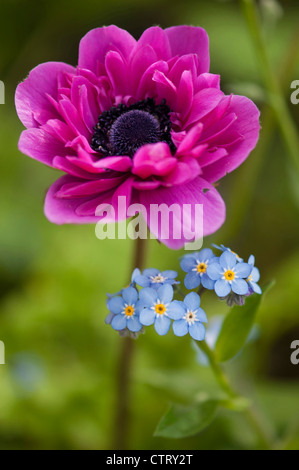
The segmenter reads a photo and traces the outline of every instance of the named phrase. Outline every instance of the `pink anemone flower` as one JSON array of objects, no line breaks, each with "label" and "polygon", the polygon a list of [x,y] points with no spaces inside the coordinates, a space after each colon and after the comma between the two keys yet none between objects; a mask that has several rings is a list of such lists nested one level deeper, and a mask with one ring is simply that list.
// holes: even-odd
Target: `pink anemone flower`
[{"label": "pink anemone flower", "polygon": [[[209,73],[209,45],[207,33],[201,27],[179,26],[164,29],[153,27],[147,29],[137,41],[126,31],[112,25],[92,30],[80,41],[78,67],[56,62],[39,64],[17,88],[15,97],[18,116],[26,128],[22,133],[19,142],[19,151],[65,173],[50,187],[45,200],[45,215],[53,224],[98,222],[97,207],[102,203],[117,208],[118,196],[125,196],[126,206],[137,202],[149,211],[151,204],[203,205],[203,235],[214,233],[225,221],[225,204],[213,184],[240,165],[256,145],[259,133],[259,111],[252,101],[243,96],[225,95],[220,89],[220,76]],[[184,223],[183,217],[175,217],[172,222],[168,239],[161,240],[171,248],[180,248],[185,242],[184,236],[178,239],[173,234],[174,229],[181,228]],[[156,225],[148,219],[149,228],[157,238],[162,238]]]}]

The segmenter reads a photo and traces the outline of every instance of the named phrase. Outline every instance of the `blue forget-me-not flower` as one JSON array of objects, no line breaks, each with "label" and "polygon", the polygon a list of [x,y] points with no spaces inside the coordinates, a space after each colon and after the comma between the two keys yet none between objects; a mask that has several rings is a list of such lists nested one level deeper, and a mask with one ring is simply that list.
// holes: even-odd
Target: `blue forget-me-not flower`
[{"label": "blue forget-me-not flower", "polygon": [[215,280],[214,289],[218,297],[226,297],[231,291],[238,295],[247,295],[249,288],[246,280],[252,271],[252,266],[247,263],[242,262],[238,262],[236,256],[228,250],[225,250],[216,262],[210,264],[207,269],[207,273],[210,279]]},{"label": "blue forget-me-not flower", "polygon": [[209,265],[214,262],[218,259],[214,254],[212,250],[207,247],[199,252],[194,253],[185,255],[181,260],[180,265],[183,271],[187,273],[184,280],[184,283],[187,289],[192,289],[196,288],[200,285],[207,289],[213,289],[214,285],[214,281],[207,275],[207,269]]},{"label": "blue forget-me-not flower", "polygon": [[140,292],[140,301],[142,302],[143,308],[140,313],[140,321],[143,325],[148,326],[154,324],[156,332],[160,335],[164,335],[168,333],[171,325],[171,320],[184,313],[184,307],[177,301],[173,301],[173,287],[169,284],[165,284],[157,289],[155,289],[148,287],[143,288]]},{"label": "blue forget-me-not flower", "polygon": [[182,304],[183,312],[180,316],[176,315],[175,321],[173,323],[173,331],[176,336],[183,336],[189,333],[192,338],[196,340],[201,341],[205,338],[205,328],[203,324],[207,322],[207,317],[205,312],[200,306],[200,296],[193,291],[185,296],[184,301],[178,302],[178,303]]}]

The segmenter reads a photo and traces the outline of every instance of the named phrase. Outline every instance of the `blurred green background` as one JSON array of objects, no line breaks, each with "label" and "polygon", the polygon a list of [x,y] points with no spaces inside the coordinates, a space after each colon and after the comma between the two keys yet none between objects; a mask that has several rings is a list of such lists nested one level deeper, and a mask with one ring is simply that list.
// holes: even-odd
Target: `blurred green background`
[{"label": "blurred green background", "polygon": [[[103,1],[53,0],[2,0],[0,20],[0,78],[6,85],[6,104],[0,106],[0,208],[1,220],[0,243],[0,338],[6,345],[6,365],[0,365],[0,449],[113,449],[114,420],[117,404],[116,371],[123,340],[106,323],[105,293],[117,291],[126,284],[132,265],[133,242],[129,240],[97,241],[94,226],[54,226],[43,216],[43,199],[47,189],[60,174],[20,154],[16,146],[22,128],[14,108],[14,89],[33,67],[42,62],[56,60],[76,64],[79,39],[91,28],[112,23],[129,30],[136,38],[150,25],[196,24],[205,27],[210,37],[211,71],[221,74],[223,91],[245,94],[254,100],[262,112],[262,128],[260,144],[242,167],[222,180],[219,189],[227,204],[227,221],[219,232],[203,241],[206,247],[212,242],[227,244],[246,259],[253,252],[264,283],[275,277],[277,283],[268,294],[258,315],[258,327],[254,338],[227,367],[233,381],[245,395],[254,395],[266,426],[275,430],[278,439],[293,430],[285,446],[299,449],[299,367],[290,363],[290,343],[299,337],[299,184],[263,89],[259,67],[242,12],[238,1],[118,0]],[[152,437],[157,423],[171,401],[187,403],[202,391],[215,391],[216,385],[209,369],[198,364],[196,353],[188,338],[178,338],[171,334],[160,338],[151,327],[137,340],[132,375],[130,428],[128,437],[130,449],[243,449],[256,447],[256,437],[239,414],[223,411],[205,432],[188,439],[174,440]],[[297,0],[276,2],[260,1],[263,27],[273,69],[280,80],[286,101],[298,129],[299,125],[299,107],[290,104],[290,82],[299,78],[299,5]],[[150,240],[147,266],[162,269],[179,269],[178,259],[182,252],[174,252]],[[210,318],[226,313],[227,307],[208,293],[201,303]]]}]

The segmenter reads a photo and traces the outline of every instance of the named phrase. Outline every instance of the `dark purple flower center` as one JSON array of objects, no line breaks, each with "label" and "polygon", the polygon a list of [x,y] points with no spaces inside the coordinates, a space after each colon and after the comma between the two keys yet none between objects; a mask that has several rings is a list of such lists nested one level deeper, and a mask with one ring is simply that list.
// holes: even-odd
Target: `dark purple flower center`
[{"label": "dark purple flower center", "polygon": [[132,156],[138,148],[145,144],[154,143],[159,142],[159,133],[160,129],[158,120],[152,115],[145,111],[137,110],[131,110],[121,115],[113,124],[110,130],[109,138],[112,150],[112,153]]},{"label": "dark purple flower center", "polygon": [[126,155],[132,157],[139,148],[144,145],[161,141],[168,144],[172,153],[175,153],[176,148],[172,141],[170,131],[171,131],[170,110],[163,99],[160,105],[156,105],[154,99],[149,98],[129,106],[121,104],[116,107],[112,107],[109,111],[104,111],[99,117],[98,123],[94,128],[95,132],[92,139],[91,145],[92,149],[100,153],[104,156],[117,155]]}]

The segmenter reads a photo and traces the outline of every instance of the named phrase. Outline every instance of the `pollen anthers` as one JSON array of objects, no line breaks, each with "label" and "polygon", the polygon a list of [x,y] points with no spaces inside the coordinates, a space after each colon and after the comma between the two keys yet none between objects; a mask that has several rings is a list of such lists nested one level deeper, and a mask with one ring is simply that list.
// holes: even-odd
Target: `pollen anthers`
[{"label": "pollen anthers", "polygon": [[166,308],[164,304],[160,303],[157,303],[155,306],[155,312],[160,315],[162,315],[166,312]]},{"label": "pollen anthers", "polygon": [[150,143],[165,142],[169,145],[170,150],[174,155],[176,148],[171,138],[171,132],[170,108],[163,99],[160,104],[156,104],[154,98],[148,98],[126,107],[124,103],[111,107],[109,111],[104,111],[99,117],[91,143],[91,148],[104,156],[109,156],[126,155],[132,157],[137,150],[142,146]]},{"label": "pollen anthers", "polygon": [[125,305],[124,313],[127,317],[131,317],[134,313],[135,310],[133,305],[127,305],[126,307]]},{"label": "pollen anthers", "polygon": [[234,271],[233,271],[229,269],[224,272],[224,277],[227,281],[231,281],[234,280],[235,276],[235,275]]},{"label": "pollen anthers", "polygon": [[196,267],[197,272],[200,273],[205,273],[207,268],[207,263],[203,262],[198,262],[197,266]]}]

